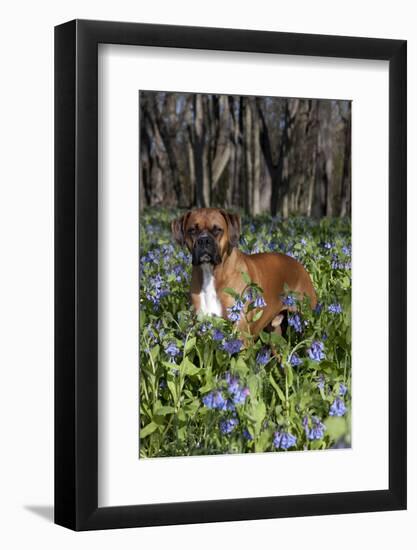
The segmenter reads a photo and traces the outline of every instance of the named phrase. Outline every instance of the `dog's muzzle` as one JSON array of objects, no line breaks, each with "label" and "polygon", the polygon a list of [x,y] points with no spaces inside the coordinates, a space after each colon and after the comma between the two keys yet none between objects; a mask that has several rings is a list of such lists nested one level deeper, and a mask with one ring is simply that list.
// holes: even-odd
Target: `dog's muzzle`
[{"label": "dog's muzzle", "polygon": [[212,236],[208,234],[202,234],[196,239],[192,254],[192,261],[193,265],[199,265],[204,263],[208,263],[216,265],[221,262],[220,253],[219,255],[218,247],[216,242]]}]

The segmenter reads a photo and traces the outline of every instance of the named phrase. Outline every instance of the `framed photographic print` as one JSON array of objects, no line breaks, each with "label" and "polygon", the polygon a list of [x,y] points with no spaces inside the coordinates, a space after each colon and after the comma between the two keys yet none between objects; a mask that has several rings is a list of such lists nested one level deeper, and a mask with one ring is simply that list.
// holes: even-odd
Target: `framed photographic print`
[{"label": "framed photographic print", "polygon": [[55,430],[55,522],[72,529],[82,530],[405,509],[406,494],[406,41],[77,20],[55,27],[55,237],[56,249]]}]

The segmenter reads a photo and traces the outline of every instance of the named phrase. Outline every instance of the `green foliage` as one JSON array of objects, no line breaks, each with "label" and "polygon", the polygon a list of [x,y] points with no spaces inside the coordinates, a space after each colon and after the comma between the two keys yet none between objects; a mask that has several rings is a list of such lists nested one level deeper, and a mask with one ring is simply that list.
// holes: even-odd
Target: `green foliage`
[{"label": "green foliage", "polygon": [[[306,267],[312,277],[321,307],[321,311],[311,311],[307,301],[297,303],[297,312],[289,314],[286,336],[264,332],[255,341],[248,335],[239,334],[235,323],[215,317],[196,316],[191,308],[189,298],[191,263],[188,252],[173,244],[169,227],[176,212],[158,209],[141,214],[140,248],[140,457],[148,457],[257,452],[330,448],[350,445],[351,375],[351,306],[350,221],[343,219],[324,219],[318,222],[305,218],[294,218],[284,221],[263,216],[253,219],[244,219],[240,249],[249,253],[272,251],[294,255]],[[246,307],[237,315],[247,315],[252,309],[255,319],[262,314],[262,308],[254,306],[254,299],[263,292],[243,273],[246,290],[240,295],[227,288],[237,304],[241,301]],[[289,293],[289,299],[298,299]]]}]

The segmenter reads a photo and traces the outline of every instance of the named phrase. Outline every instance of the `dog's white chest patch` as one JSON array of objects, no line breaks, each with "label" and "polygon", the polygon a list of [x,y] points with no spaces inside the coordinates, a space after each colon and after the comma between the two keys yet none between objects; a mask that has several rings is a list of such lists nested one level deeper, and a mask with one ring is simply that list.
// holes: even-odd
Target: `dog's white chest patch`
[{"label": "dog's white chest patch", "polygon": [[203,277],[202,286],[200,294],[200,311],[205,314],[221,316],[222,314],[222,307],[217,295],[214,284],[213,266],[209,264],[202,264],[201,266]]}]

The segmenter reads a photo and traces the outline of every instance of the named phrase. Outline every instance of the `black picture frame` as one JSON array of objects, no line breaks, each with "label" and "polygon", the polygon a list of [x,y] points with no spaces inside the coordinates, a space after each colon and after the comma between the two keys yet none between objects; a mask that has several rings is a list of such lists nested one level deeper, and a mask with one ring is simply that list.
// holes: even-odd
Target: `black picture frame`
[{"label": "black picture frame", "polygon": [[[395,510],[406,509],[406,152],[406,40],[394,40],[210,28],[205,28],[97,21],[74,20],[55,27],[55,523],[76,530],[86,530],[269,518]],[[387,60],[389,65],[389,320],[389,488],[385,490],[236,499],[110,507],[98,507],[98,348],[98,289],[98,45],[103,43],[345,58]]]}]

